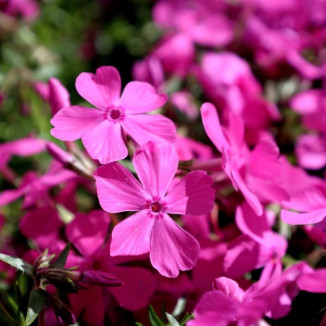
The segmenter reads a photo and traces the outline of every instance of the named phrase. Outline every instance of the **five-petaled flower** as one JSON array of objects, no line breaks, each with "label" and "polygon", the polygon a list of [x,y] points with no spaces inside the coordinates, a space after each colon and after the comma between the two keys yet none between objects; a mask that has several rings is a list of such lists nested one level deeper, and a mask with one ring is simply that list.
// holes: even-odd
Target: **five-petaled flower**
[{"label": "five-petaled flower", "polygon": [[215,191],[212,187],[212,179],[203,171],[194,171],[188,174],[176,184],[171,184],[178,167],[178,158],[174,147],[168,144],[157,144],[149,142],[135,153],[133,161],[140,182],[124,167],[118,163],[113,163],[100,167],[95,173],[96,184],[99,200],[103,209],[111,213],[115,213],[127,211],[138,211],[137,213],[119,223],[114,229],[112,235],[111,256],[126,255],[138,255],[149,253],[152,265],[163,275],[169,277],[177,277],[180,270],[191,270],[196,263],[200,252],[200,247],[196,239],[180,227],[168,214],[202,215],[211,211],[215,196]]},{"label": "five-petaled flower", "polygon": [[71,141],[81,138],[84,145],[91,157],[98,160],[101,164],[105,164],[123,159],[129,154],[124,140],[124,133],[128,134],[139,145],[143,145],[149,141],[170,142],[175,141],[176,131],[173,122],[160,114],[143,114],[158,109],[167,102],[167,95],[157,93],[153,86],[145,82],[132,81],[128,83],[120,97],[121,82],[119,73],[113,66],[102,66],[96,70],[96,74],[82,72],[76,79],[76,89],[80,95],[97,108],[97,110],[80,106],[70,106],[60,109],[50,122],[55,127],[50,131],[54,137],[66,141]]}]

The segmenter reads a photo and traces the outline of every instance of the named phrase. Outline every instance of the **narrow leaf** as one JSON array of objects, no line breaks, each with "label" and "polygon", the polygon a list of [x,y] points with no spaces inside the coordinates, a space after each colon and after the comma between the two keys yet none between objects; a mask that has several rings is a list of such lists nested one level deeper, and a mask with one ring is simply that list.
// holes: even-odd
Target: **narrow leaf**
[{"label": "narrow leaf", "polygon": [[181,321],[180,324],[180,326],[184,326],[186,323],[188,321],[194,318],[194,316],[192,312],[191,314],[187,313]]},{"label": "narrow leaf", "polygon": [[166,312],[167,313],[165,313],[168,320],[171,326],[180,326],[179,322],[170,314]]},{"label": "narrow leaf", "polygon": [[69,242],[61,252],[58,257],[52,265],[51,267],[61,269],[62,267],[63,269],[66,262],[69,252],[71,248],[71,244]]},{"label": "narrow leaf", "polygon": [[14,267],[19,270],[28,274],[33,277],[32,270],[33,272],[33,268],[30,264],[19,258],[14,257],[4,254],[0,253],[0,260]]},{"label": "narrow leaf", "polygon": [[151,325],[152,326],[164,326],[164,324],[159,318],[151,305],[148,308],[149,318]]},{"label": "narrow leaf", "polygon": [[30,297],[28,307],[26,319],[26,323],[27,325],[31,325],[37,317],[40,312],[43,308],[45,304],[46,295],[47,295],[45,291],[39,288],[35,289],[33,289],[33,290]]}]

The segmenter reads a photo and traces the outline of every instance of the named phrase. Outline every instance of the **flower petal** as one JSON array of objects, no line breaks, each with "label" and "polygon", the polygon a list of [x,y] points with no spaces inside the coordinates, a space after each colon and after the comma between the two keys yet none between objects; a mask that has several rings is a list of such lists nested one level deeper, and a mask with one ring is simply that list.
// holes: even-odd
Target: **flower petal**
[{"label": "flower petal", "polygon": [[200,112],[201,110],[201,115],[205,131],[208,136],[220,152],[224,150],[229,150],[230,146],[224,135],[215,106],[213,104],[209,103],[204,103],[201,107]]},{"label": "flower petal", "polygon": [[176,138],[176,128],[171,120],[159,114],[155,115],[144,115],[130,115],[125,118],[121,123],[123,127],[132,138],[140,145],[145,145],[148,141],[165,142],[174,142]]},{"label": "flower petal", "polygon": [[112,163],[107,165],[102,166],[95,171],[94,175],[96,182],[97,191],[101,207],[106,211],[110,213],[116,213],[126,211],[138,211],[145,208],[150,197],[145,191],[140,184],[134,177],[128,169],[117,163]]},{"label": "flower petal", "polygon": [[152,273],[147,269],[138,267],[114,266],[110,266],[110,272],[122,279],[124,283],[123,286],[119,287],[110,288],[110,292],[111,292],[118,302],[120,307],[128,310],[135,311],[143,308],[148,306],[150,299],[154,292],[156,288],[156,284],[155,279]]},{"label": "flower petal", "polygon": [[77,78],[76,81],[76,88],[79,94],[90,103],[96,107],[102,109],[106,109],[109,105],[114,104],[118,101],[120,94],[121,86],[121,82],[119,73],[116,68],[109,66],[102,66],[96,70],[96,74],[82,72]]},{"label": "flower petal", "polygon": [[50,78],[49,81],[49,93],[48,100],[51,107],[51,111],[53,115],[55,114],[61,109],[65,107],[70,107],[71,105],[70,100],[70,96],[67,90],[61,83],[58,79],[54,78]]},{"label": "flower petal", "polygon": [[322,268],[306,273],[302,273],[297,282],[299,288],[302,290],[314,293],[325,293],[326,291],[326,281],[325,283],[326,275],[326,268]]},{"label": "flower petal", "polygon": [[148,83],[138,81],[128,82],[122,94],[120,99],[119,104],[127,113],[131,114],[135,114],[149,112],[158,109],[166,103],[168,98],[166,94],[158,94],[154,87]]},{"label": "flower petal", "polygon": [[112,234],[112,240],[111,244],[110,251],[111,256],[116,256],[120,255],[125,256],[132,255],[139,255],[147,253],[150,251],[151,241],[151,235],[155,218],[151,217],[149,211],[145,209],[127,218],[114,227]]},{"label": "flower petal", "polygon": [[166,192],[167,188],[171,182],[177,169],[178,163],[178,158],[175,150],[173,146],[166,144],[156,144],[153,142],[149,142],[138,151],[137,151],[133,158],[133,162],[138,176],[145,189],[154,197],[158,199],[162,199]]},{"label": "flower petal", "polygon": [[200,215],[209,213],[213,207],[215,195],[215,190],[211,187],[213,182],[206,172],[198,170],[192,172],[187,175],[170,191],[165,198],[166,206],[166,212],[173,214],[181,214]]},{"label": "flower petal", "polygon": [[241,304],[239,302],[230,298],[223,293],[219,291],[211,291],[204,294],[195,308],[194,315],[194,319],[189,321],[186,325],[193,326],[200,326],[204,325],[211,326],[224,326],[235,320],[236,313],[238,308]]},{"label": "flower petal", "polygon": [[192,269],[196,265],[200,252],[200,246],[195,238],[184,230],[166,214],[164,213],[155,219],[152,231],[150,255],[150,259],[154,268],[158,270],[161,275],[174,278],[178,276],[180,270],[184,271]]},{"label": "flower petal", "polygon": [[108,121],[104,121],[92,130],[89,131],[82,136],[82,141],[85,147],[90,155],[93,159],[98,159],[101,164],[105,164],[116,161],[124,159],[128,155],[128,151],[126,146],[122,137],[120,124],[116,123],[111,123]]},{"label": "flower petal", "polygon": [[52,136],[64,141],[71,141],[75,140],[79,138],[86,132],[94,128],[101,123],[104,119],[104,115],[101,111],[94,109],[87,108],[79,106],[72,106],[59,110],[58,112],[50,121],[54,128],[50,131]]},{"label": "flower petal", "polygon": [[313,210],[309,212],[304,213],[292,212],[294,211],[281,210],[281,217],[283,221],[289,224],[294,225],[300,225],[313,224],[323,221],[326,216],[326,208],[322,208],[324,209]]},{"label": "flower petal", "polygon": [[95,210],[87,214],[77,214],[71,223],[67,224],[65,231],[68,239],[78,250],[84,257],[89,257],[95,253],[103,244],[107,235],[110,220],[109,215],[101,210]]}]

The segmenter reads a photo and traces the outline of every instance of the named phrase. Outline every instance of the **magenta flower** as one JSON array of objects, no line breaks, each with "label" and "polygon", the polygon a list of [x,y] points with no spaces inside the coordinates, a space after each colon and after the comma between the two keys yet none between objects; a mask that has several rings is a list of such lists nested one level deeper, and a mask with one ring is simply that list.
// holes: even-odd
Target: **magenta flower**
[{"label": "magenta flower", "polygon": [[69,106],[58,111],[51,121],[54,128],[50,131],[54,137],[66,141],[72,141],[81,138],[84,145],[91,157],[99,160],[101,164],[104,164],[123,159],[129,154],[124,141],[123,132],[128,133],[137,144],[142,145],[151,140],[173,142],[176,134],[174,123],[161,115],[147,115],[143,114],[159,108],[167,102],[167,96],[163,94],[157,94],[153,86],[144,82],[128,82],[120,98],[121,80],[118,72],[114,67],[104,66],[97,69],[96,74],[82,73],[76,78],[76,89],[80,95],[97,108],[96,110],[80,106]]},{"label": "magenta flower", "polygon": [[188,174],[175,185],[170,186],[178,166],[178,159],[175,149],[167,144],[157,144],[150,142],[135,153],[133,162],[140,181],[136,180],[128,170],[118,163],[113,163],[99,168],[95,173],[95,177],[100,204],[104,210],[113,213],[128,211],[139,211],[137,213],[119,223],[114,229],[112,235],[111,256],[124,255],[138,255],[150,253],[150,260],[153,266],[163,275],[169,277],[177,277],[180,270],[189,270],[196,264],[200,251],[199,245],[195,238],[189,234],[170,218],[168,214],[181,214],[200,215],[208,213],[212,208],[216,191],[211,187],[212,179],[204,171],[195,171]]}]

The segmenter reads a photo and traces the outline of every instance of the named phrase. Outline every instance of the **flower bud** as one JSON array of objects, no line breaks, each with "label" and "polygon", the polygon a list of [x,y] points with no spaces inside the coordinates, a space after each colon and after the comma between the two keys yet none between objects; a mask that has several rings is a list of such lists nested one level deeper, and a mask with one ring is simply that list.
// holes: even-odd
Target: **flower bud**
[{"label": "flower bud", "polygon": [[82,273],[81,282],[83,282],[89,284],[103,286],[111,286],[109,287],[115,286],[119,286],[123,285],[123,281],[114,275],[111,274],[103,271],[87,270]]}]

